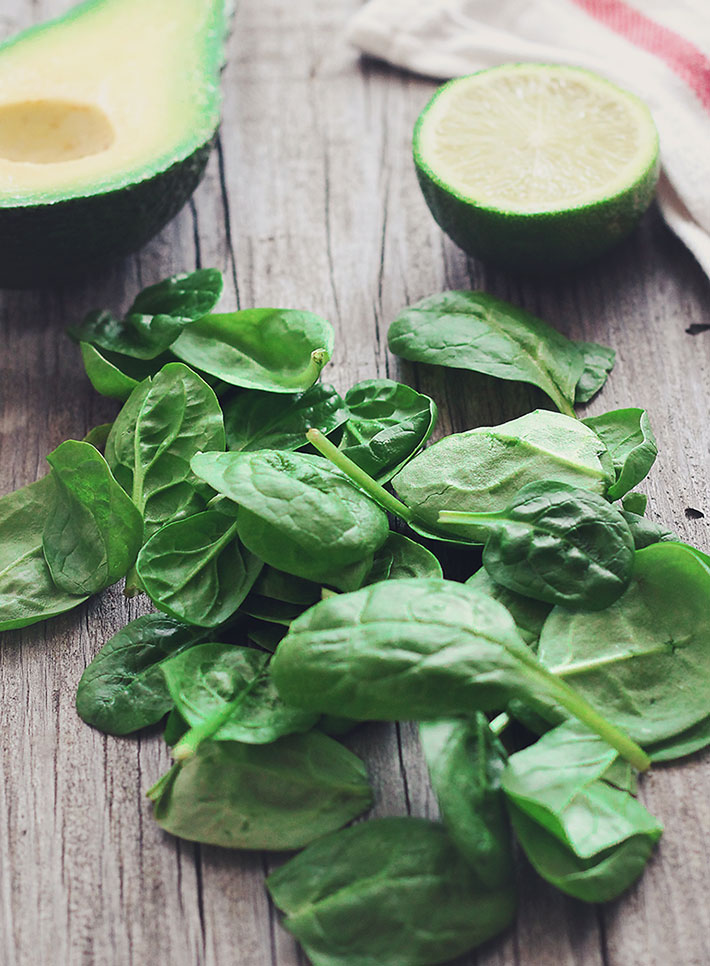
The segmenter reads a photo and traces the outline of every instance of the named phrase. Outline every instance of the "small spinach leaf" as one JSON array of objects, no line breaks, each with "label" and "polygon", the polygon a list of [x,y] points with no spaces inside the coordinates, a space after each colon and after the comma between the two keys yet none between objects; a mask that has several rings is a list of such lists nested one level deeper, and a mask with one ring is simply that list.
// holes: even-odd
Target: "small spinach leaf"
[{"label": "small spinach leaf", "polygon": [[42,537],[54,495],[55,484],[50,475],[0,498],[0,631],[21,628],[55,616],[76,607],[85,600],[87,595],[75,595],[57,587],[53,580],[42,549]]},{"label": "small spinach leaf", "polygon": [[576,690],[593,702],[599,711],[644,745],[664,741],[694,726],[707,717],[710,704],[710,607],[710,565],[684,544],[663,541],[636,552],[634,575],[626,592],[604,612],[572,612],[555,607],[541,631],[539,659],[556,674],[573,684]]},{"label": "small spinach leaf", "polygon": [[318,720],[319,715],[287,707],[279,698],[268,674],[268,655],[251,648],[228,644],[206,643],[193,647],[162,663],[162,671],[177,711],[191,729],[179,742],[173,752],[176,759],[189,757],[207,737],[216,740],[231,740],[254,744],[270,743],[285,735],[310,730]]},{"label": "small spinach leaf", "polygon": [[636,550],[640,550],[655,543],[668,541],[679,542],[678,536],[663,526],[635,513],[623,509],[621,512],[631,532]]},{"label": "small spinach leaf", "polygon": [[623,510],[636,516],[642,517],[645,515],[648,504],[648,498],[646,494],[636,491],[625,494],[621,500]]},{"label": "small spinach leaf", "polygon": [[205,741],[194,756],[175,766],[148,794],[155,803],[155,819],[163,829],[181,838],[231,848],[281,850],[297,849],[349,822],[371,806],[372,795],[363,762],[339,743],[318,731],[289,735],[271,744],[251,745],[233,741]]},{"label": "small spinach leaf", "polygon": [[619,500],[647,476],[657,456],[657,446],[646,411],[636,408],[628,408],[610,412],[583,420],[604,442],[610,454],[616,474],[616,480],[610,485],[607,495],[610,500]]},{"label": "small spinach leaf", "polygon": [[69,335],[78,342],[90,344],[95,347],[135,359],[152,360],[168,349],[187,325],[201,318],[212,310],[220,297],[222,289],[222,274],[214,269],[201,269],[192,273],[173,276],[142,291],[135,300],[125,319],[121,320],[104,310],[89,313],[80,325],[69,329]]},{"label": "small spinach leaf", "polygon": [[98,393],[105,396],[125,401],[138,384],[138,380],[128,375],[112,362],[98,349],[90,343],[81,341],[80,347],[87,376]]},{"label": "small spinach leaf", "polygon": [[373,565],[364,582],[366,584],[372,584],[384,580],[398,580],[418,577],[427,578],[444,578],[441,564],[433,553],[409,538],[392,530],[383,545],[375,552]]},{"label": "small spinach leaf", "polygon": [[115,476],[144,516],[146,537],[150,536],[166,523],[202,510],[205,504],[193,487],[189,461],[195,453],[204,450],[223,450],[225,441],[222,412],[214,392],[197,374],[181,363],[169,363],[153,378],[139,383],[115,420],[106,444],[106,458]]},{"label": "small spinach leaf", "polygon": [[[407,386],[388,379],[364,380],[352,387],[345,396],[344,401],[349,413],[339,448],[367,473],[379,482],[386,482],[416,453],[431,435],[437,418],[437,407],[432,399]],[[328,432],[316,422],[312,422],[323,434]]]},{"label": "small spinach leaf", "polygon": [[494,513],[444,512],[439,515],[439,523],[448,527],[459,524],[487,529],[489,534],[483,552],[483,565],[494,580],[513,591],[535,599],[575,609],[602,610],[615,601],[628,585],[634,562],[634,541],[623,515],[599,495],[567,484],[550,481],[540,481],[525,485],[506,509]]},{"label": "small spinach leaf", "polygon": [[173,702],[160,669],[161,663],[174,655],[203,641],[215,631],[187,626],[163,614],[149,614],[138,618],[122,628],[106,643],[83,673],[76,696],[76,711],[85,722],[108,734],[125,735],[157,722],[171,710]]},{"label": "small spinach leaf", "polygon": [[253,587],[253,593],[265,597],[288,603],[309,606],[321,599],[321,586],[314,582],[288,574],[267,565],[263,567]]},{"label": "small spinach leaf", "polygon": [[55,491],[43,532],[43,552],[56,587],[72,594],[85,595],[96,593],[113,584],[126,574],[135,561],[142,542],[143,522],[140,512],[113,477],[107,463],[95,447],[85,442],[66,440],[46,458],[52,468]]},{"label": "small spinach leaf", "polygon": [[575,722],[561,725],[538,740],[535,744],[511,757],[502,777],[502,786],[511,805],[511,817],[523,849],[539,873],[563,891],[589,902],[608,901],[622,892],[637,878],[662,831],[662,825],[626,791],[609,783],[605,778],[616,760],[616,753],[602,740]]},{"label": "small spinach leaf", "polygon": [[576,388],[585,367],[585,359],[576,344],[542,321],[522,309],[482,292],[451,291],[428,297],[404,310],[391,325],[388,334],[389,348],[394,354],[412,361],[472,370],[503,379],[526,382],[538,387],[549,396],[561,412],[573,417]]},{"label": "small spinach leaf", "polygon": [[142,548],[136,566],[138,576],[144,589],[159,609],[184,622],[205,627],[214,627],[225,622],[240,607],[261,570],[262,562],[242,546],[238,538],[236,520],[216,510],[209,509],[164,526],[153,534]]},{"label": "small spinach leaf", "polygon": [[253,451],[262,449],[285,450],[298,450],[307,445],[306,432],[311,426],[317,426],[326,436],[334,431],[348,419],[348,412],[342,399],[332,386],[317,384],[302,393],[293,395],[279,394],[254,390],[242,393],[227,402],[224,407],[225,426],[228,451]]},{"label": "small spinach leaf", "polygon": [[[603,494],[611,480],[600,459],[605,447],[593,431],[579,422],[561,414],[539,410],[495,427],[484,427],[446,437],[426,449],[405,466],[392,481],[397,494],[416,514],[416,520],[436,532],[438,513],[443,510],[464,510],[474,507],[481,512],[502,510],[524,484],[543,479],[555,480]],[[456,536],[465,541],[485,542],[486,532],[476,528],[461,528]]]},{"label": "small spinach leaf", "polygon": [[396,817],[373,820],[320,839],[269,876],[266,883],[274,903],[287,915],[283,926],[299,940],[314,966],[426,966],[455,957],[503,930],[513,919],[516,898],[508,885],[494,890],[483,884],[455,847],[442,825],[420,818]]},{"label": "small spinach leaf", "polygon": [[237,524],[239,535],[244,545],[266,563],[297,576],[347,589],[353,585],[351,576],[341,573],[345,568],[365,562],[365,570],[355,578],[357,586],[371,566],[372,555],[386,540],[389,530],[386,514],[371,500],[320,457],[266,450],[252,453],[200,454],[191,461],[194,473],[217,491],[238,503]]},{"label": "small spinach leaf", "polygon": [[575,388],[575,403],[585,403],[591,400],[604,386],[615,362],[616,354],[614,350],[594,342],[577,342],[576,345],[584,360],[584,369]]},{"label": "small spinach leaf", "polygon": [[212,375],[231,385],[282,393],[291,393],[308,389],[316,380],[332,354],[334,339],[332,326],[325,320],[311,313],[294,310],[267,308],[253,308],[225,314],[208,315],[186,328],[171,346],[171,352],[178,358],[194,368]]},{"label": "small spinach leaf", "polygon": [[420,736],[433,788],[438,801],[443,821],[451,838],[483,884],[491,890],[512,889],[514,871],[510,832],[501,789],[501,776],[505,767],[506,757],[504,750],[492,733],[484,715],[478,713],[474,718],[442,720],[420,724]]}]

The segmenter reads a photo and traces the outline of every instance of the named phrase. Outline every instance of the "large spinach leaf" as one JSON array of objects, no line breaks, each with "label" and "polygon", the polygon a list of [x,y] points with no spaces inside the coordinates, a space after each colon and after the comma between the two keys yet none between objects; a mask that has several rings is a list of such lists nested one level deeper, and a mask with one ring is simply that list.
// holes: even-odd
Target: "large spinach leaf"
[{"label": "large spinach leaf", "polygon": [[177,711],[190,729],[173,750],[176,759],[190,757],[205,739],[240,741],[251,744],[266,744],[288,734],[309,731],[318,720],[318,715],[287,707],[278,696],[268,673],[268,655],[254,649],[230,644],[204,643],[178,654],[162,664],[162,670]]},{"label": "large spinach leaf", "polygon": [[0,498],[0,631],[20,628],[55,616],[71,609],[86,600],[86,595],[76,595],[61,589],[55,585],[44,556],[42,545],[43,532],[54,497],[55,484],[50,475]]},{"label": "large spinach leaf", "polygon": [[613,463],[616,479],[609,487],[607,495],[610,500],[619,500],[647,476],[657,456],[657,444],[646,411],[638,408],[627,408],[588,418],[583,420],[605,443]]},{"label": "large spinach leaf", "polygon": [[236,520],[217,510],[210,509],[168,524],[153,534],[141,550],[136,567],[141,584],[158,608],[182,621],[205,627],[214,627],[226,621],[241,605],[258,576],[262,566],[262,562],[242,546],[238,538]]},{"label": "large spinach leaf", "polygon": [[511,807],[512,822],[524,850],[539,873],[563,891],[589,902],[608,901],[623,892],[641,873],[654,845],[662,833],[662,826],[628,791],[605,780],[616,759],[616,752],[594,734],[574,723],[562,725],[540,738],[535,744],[511,757],[502,777],[502,785]]},{"label": "large spinach leaf", "polygon": [[522,309],[482,292],[450,291],[428,297],[405,309],[391,325],[388,334],[389,348],[395,354],[408,360],[481,372],[498,378],[530,383],[542,389],[562,412],[573,417],[576,388],[585,368],[584,353],[561,333]]},{"label": "large spinach leaf", "polygon": [[710,704],[710,565],[686,545],[664,541],[636,552],[634,576],[626,592],[604,612],[572,612],[556,607],[541,630],[539,660],[592,701],[598,709],[644,745],[666,740],[691,728],[707,717]]},{"label": "large spinach leaf", "polygon": [[[415,513],[417,521],[436,531],[438,515],[441,510],[465,510],[474,508],[481,513],[504,509],[524,484],[544,479],[568,483],[603,495],[612,479],[599,457],[605,452],[605,446],[591,429],[562,414],[539,410],[495,427],[483,427],[446,437],[419,454],[394,477],[393,484],[398,495]],[[457,529],[461,539],[485,542],[486,530],[461,528]]]},{"label": "large spinach leaf", "polygon": [[95,593],[113,584],[126,574],[135,561],[143,538],[143,520],[140,512],[113,477],[107,463],[95,447],[85,442],[67,440],[46,457],[52,469],[55,491],[43,532],[43,551],[53,580],[57,587],[71,594],[86,595]]},{"label": "large spinach leaf", "polygon": [[363,762],[339,743],[318,731],[286,736],[271,744],[251,745],[234,741],[204,741],[195,755],[176,765],[149,793],[155,804],[155,819],[167,832],[185,839],[232,848],[280,850],[297,849],[347,823],[369,808],[373,798]]},{"label": "large spinach leaf", "polygon": [[402,817],[377,819],[320,839],[268,877],[267,886],[275,904],[287,914],[283,925],[302,943],[313,966],[430,966],[461,954],[503,930],[513,919],[516,898],[508,885],[493,889],[483,883],[457,850],[442,825],[421,818]]},{"label": "large spinach leaf", "polygon": [[203,641],[215,631],[185,625],[163,614],[149,614],[138,618],[122,628],[106,643],[83,673],[76,696],[77,712],[85,722],[109,734],[124,735],[160,721],[174,705],[160,668],[163,661]]},{"label": "large spinach leaf", "polygon": [[224,412],[227,447],[230,451],[253,451],[261,449],[288,450],[297,450],[307,445],[306,432],[311,426],[316,426],[326,435],[334,431],[348,419],[348,412],[342,399],[331,385],[316,384],[302,393],[290,395],[253,390],[239,394],[224,405]]},{"label": "large spinach leaf", "polygon": [[[430,436],[437,418],[437,407],[432,399],[407,386],[388,379],[364,380],[352,387],[345,396],[344,401],[348,411],[348,417],[339,448],[368,474],[380,482],[386,482],[411,458]],[[318,423],[312,422],[323,434],[328,433]]]},{"label": "large spinach leaf", "polygon": [[575,609],[602,610],[615,601],[629,584],[634,561],[634,539],[622,513],[597,494],[562,483],[542,481],[525,485],[505,510],[487,514],[456,511],[441,512],[439,522],[447,526],[458,524],[481,527],[489,533],[483,552],[483,566],[495,580],[509,589],[542,601]]},{"label": "large spinach leaf", "polygon": [[169,363],[154,378],[145,380],[135,389],[116,418],[106,444],[106,458],[115,476],[144,516],[146,539],[168,522],[203,509],[204,503],[192,484],[190,460],[197,452],[207,450],[224,450],[225,441],[222,412],[214,392],[197,374],[181,363]]},{"label": "large spinach leaf", "polygon": [[[386,514],[371,500],[320,457],[266,450],[254,453],[202,454],[193,458],[192,467],[197,476],[220,493],[239,504],[237,519],[238,533],[245,546],[268,564],[292,574],[345,589],[358,585],[372,564],[372,555],[386,540],[389,530]],[[343,573],[345,568],[362,564],[365,568],[358,574]]]},{"label": "large spinach leaf", "polygon": [[134,359],[153,360],[167,349],[177,338],[185,327],[210,312],[216,304],[222,292],[222,274],[214,269],[201,269],[191,273],[172,276],[142,291],[137,297],[123,320],[116,318],[111,312],[102,310],[89,313],[79,325],[69,329],[70,336],[78,342]]},{"label": "large spinach leaf", "polygon": [[171,346],[171,353],[194,368],[212,375],[231,385],[282,393],[291,393],[309,389],[333,354],[334,334],[330,323],[316,315],[303,311],[269,308],[253,308],[230,313],[208,315],[186,328]]},{"label": "large spinach leaf", "polygon": [[555,700],[603,736],[642,770],[649,766],[645,755],[565,683],[544,670],[517,632],[514,621],[501,604],[467,586],[447,580],[420,578],[378,583],[358,591],[329,597],[295,619],[272,660],[271,672],[278,691],[286,702],[309,710],[364,720],[422,720],[503,709],[513,697],[535,706]]},{"label": "large spinach leaf", "polygon": [[505,752],[490,730],[487,719],[480,713],[471,719],[441,720],[420,724],[420,736],[433,788],[437,798],[443,820],[452,839],[483,885],[492,890],[513,889],[514,870],[510,831],[501,790],[501,778],[506,762]]}]

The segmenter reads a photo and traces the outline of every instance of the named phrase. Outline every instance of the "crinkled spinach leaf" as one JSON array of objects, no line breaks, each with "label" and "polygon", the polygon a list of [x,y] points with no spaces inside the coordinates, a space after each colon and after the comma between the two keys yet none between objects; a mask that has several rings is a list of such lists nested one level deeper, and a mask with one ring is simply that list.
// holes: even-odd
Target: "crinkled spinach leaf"
[{"label": "crinkled spinach leaf", "polygon": [[610,486],[607,494],[610,501],[622,498],[647,476],[657,456],[657,446],[646,411],[638,408],[627,408],[584,419],[583,422],[588,426],[603,440],[610,454],[616,475],[616,479]]}]

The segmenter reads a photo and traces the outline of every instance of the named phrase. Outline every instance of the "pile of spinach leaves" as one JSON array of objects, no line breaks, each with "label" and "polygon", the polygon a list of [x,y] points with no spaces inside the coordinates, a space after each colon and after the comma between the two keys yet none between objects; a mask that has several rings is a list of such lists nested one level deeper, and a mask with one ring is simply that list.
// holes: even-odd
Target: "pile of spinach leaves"
[{"label": "pile of spinach leaves", "polygon": [[[710,745],[710,558],[645,517],[646,497],[637,491],[658,453],[647,413],[630,407],[579,421],[573,407],[600,391],[614,363],[614,351],[593,343],[575,343],[520,309],[480,292],[446,292],[409,307],[391,324],[389,348],[409,360],[473,370],[538,386],[558,408],[445,437],[423,450],[438,417],[434,400],[390,379],[364,380],[343,394],[317,380],[334,347],[330,323],[308,312],[264,307],[214,314],[223,287],[220,273],[207,269],[166,279],[140,293],[124,318],[99,310],[71,329],[95,389],[124,403],[113,424],[61,445],[48,456],[48,476],[0,499],[0,631],[57,616],[125,577],[127,594],[146,593],[157,609],[117,631],[86,668],[77,691],[77,711],[86,722],[108,734],[127,735],[162,721],[175,764],[148,792],[158,824],[176,836],[232,848],[304,851],[269,876],[267,889],[315,966],[429,966],[465,952],[509,926],[516,909],[513,837],[541,877],[574,897],[594,903],[615,898],[640,875],[663,827],[636,799],[637,772]],[[365,720],[416,720],[441,819],[385,818],[342,829],[373,804],[366,766],[341,740]],[[446,555],[448,543],[471,557],[467,582],[446,580],[434,547]]]}]

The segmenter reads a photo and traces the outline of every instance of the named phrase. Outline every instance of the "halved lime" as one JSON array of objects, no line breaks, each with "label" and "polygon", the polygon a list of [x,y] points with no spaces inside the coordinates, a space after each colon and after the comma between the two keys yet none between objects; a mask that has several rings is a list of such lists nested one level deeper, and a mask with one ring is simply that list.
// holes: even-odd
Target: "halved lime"
[{"label": "halved lime", "polygon": [[659,172],[658,135],[649,110],[641,100],[590,71],[579,68],[540,64],[514,64],[497,67],[451,81],[438,90],[417,121],[413,141],[414,159],[421,188],[434,218],[446,233],[469,254],[510,267],[531,270],[553,270],[587,261],[607,250],[630,232],[652,199]]}]

